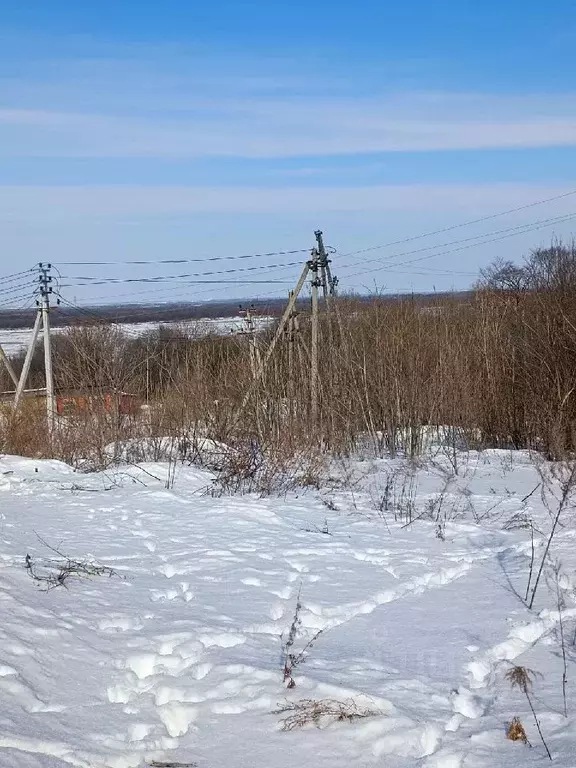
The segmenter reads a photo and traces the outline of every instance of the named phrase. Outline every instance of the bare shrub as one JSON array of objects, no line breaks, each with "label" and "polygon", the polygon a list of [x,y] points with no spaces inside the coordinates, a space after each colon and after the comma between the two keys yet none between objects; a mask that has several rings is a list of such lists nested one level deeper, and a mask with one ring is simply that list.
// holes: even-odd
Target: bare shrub
[{"label": "bare shrub", "polygon": [[149,763],[150,768],[196,768],[197,764],[196,762],[188,762],[164,761],[160,761],[154,760]]},{"label": "bare shrub", "polygon": [[[302,623],[300,615],[302,609],[301,600],[301,586],[298,592],[295,610],[289,631],[283,646],[282,652],[283,662],[283,680],[287,688],[293,688],[297,685],[294,679],[294,669],[305,661],[309,652],[317,640],[323,632],[323,630],[318,631],[310,637],[306,637],[302,638]],[[297,646],[300,643],[302,647],[298,651]]]},{"label": "bare shrub", "polygon": [[549,759],[552,760],[551,754],[542,732],[540,724],[533,705],[531,693],[533,683],[539,673],[522,666],[515,665],[506,673],[505,677],[512,689],[517,689],[525,695],[541,740],[544,746]]},{"label": "bare shrub", "polygon": [[514,717],[508,725],[506,734],[508,739],[512,741],[520,741],[529,746],[531,746],[522,722],[518,717]]},{"label": "bare shrub", "polygon": [[376,716],[382,716],[382,712],[361,706],[353,699],[342,701],[334,699],[322,699],[318,700],[304,699],[296,702],[288,701],[272,713],[275,714],[283,714],[290,713],[282,721],[282,731],[290,731],[310,725],[320,728],[335,722],[346,722],[350,723],[356,720]]},{"label": "bare shrub", "polygon": [[[550,549],[561,518],[566,509],[571,502],[576,482],[576,462],[568,462],[557,467],[550,468],[552,479],[557,481],[560,489],[560,494],[555,496],[553,486],[542,472],[543,481],[543,498],[552,518],[552,523],[532,588],[530,599],[528,605],[530,609],[533,607],[539,584],[550,553]],[[544,490],[546,485],[551,491],[556,506],[555,510],[550,507],[547,496]]]},{"label": "bare shrub", "polygon": [[549,568],[549,574],[547,574],[547,581],[550,588],[554,591],[556,598],[556,606],[558,613],[558,626],[557,637],[560,647],[560,653],[562,660],[562,671],[561,684],[563,704],[563,711],[564,717],[568,717],[567,689],[568,683],[568,661],[564,612],[566,608],[566,604],[564,591],[561,586],[562,566],[560,562],[551,562]]},{"label": "bare shrub", "polygon": [[76,579],[89,579],[94,577],[105,576],[111,577],[119,575],[114,569],[86,560],[79,560],[65,555],[57,549],[46,545],[51,550],[57,555],[58,559],[33,558],[28,553],[25,558],[25,567],[30,577],[47,592],[58,587],[68,588],[68,581]]}]

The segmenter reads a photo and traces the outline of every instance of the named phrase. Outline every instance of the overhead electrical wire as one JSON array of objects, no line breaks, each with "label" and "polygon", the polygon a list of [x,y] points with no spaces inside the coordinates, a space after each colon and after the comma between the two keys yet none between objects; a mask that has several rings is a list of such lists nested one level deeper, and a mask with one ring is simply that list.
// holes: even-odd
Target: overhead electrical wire
[{"label": "overhead electrical wire", "polygon": [[0,285],[5,286],[14,283],[31,283],[36,282],[33,276],[34,270],[30,269],[22,272],[0,277]]},{"label": "overhead electrical wire", "polygon": [[21,277],[30,276],[36,273],[36,268],[30,268],[14,273],[7,274],[2,276],[2,282],[10,282],[10,281]]},{"label": "overhead electrical wire", "polygon": [[[117,294],[112,297],[108,294],[90,297],[92,302],[97,300],[115,298],[113,299],[148,296],[152,295],[152,300],[158,296],[168,294],[172,297],[182,296],[186,299],[194,299],[214,293],[212,289],[206,289],[198,291],[192,291],[188,288],[179,292],[176,285],[171,287],[152,288],[141,291],[133,291]],[[193,286],[205,283],[199,283],[199,281],[182,282],[181,285],[186,285]],[[270,283],[287,284],[292,285],[293,281],[270,281]],[[242,282],[236,281],[232,283],[238,285],[251,284],[251,281]],[[262,296],[274,295],[278,291],[272,291],[264,294],[258,294]],[[219,284],[223,281],[219,280],[209,284]]]},{"label": "overhead electrical wire", "polygon": [[15,286],[9,289],[0,289],[0,298],[7,298],[11,295],[18,294],[23,292],[27,292],[32,295],[36,287],[31,284],[28,285],[21,285]]},{"label": "overhead electrical wire", "polygon": [[464,227],[485,222],[499,217],[515,213],[541,205],[567,198],[576,195],[576,190],[572,190],[567,192],[547,198],[542,199],[520,206],[493,214],[487,215],[476,219],[470,220],[413,236],[383,244],[371,246],[343,254],[343,256],[351,256],[371,251],[385,248],[433,236]]},{"label": "overhead electrical wire", "polygon": [[[342,259],[399,244],[406,243],[488,221],[576,195],[576,189],[564,193],[539,200],[499,212],[384,244],[371,246],[346,253],[339,253],[330,247],[326,248],[337,256],[338,277],[350,277],[354,272],[344,271],[360,265],[364,273],[371,273],[387,270],[392,273],[403,274],[396,268],[495,242],[571,220],[576,217],[576,213],[570,213],[468,237],[393,254],[380,258],[358,260],[351,263],[342,263]],[[55,283],[55,290],[59,293],[63,287],[80,287],[128,283],[173,284],[179,281],[184,285],[225,284],[243,285],[286,284],[286,280],[255,280],[198,279],[245,272],[261,273],[257,276],[290,269],[302,265],[301,260],[282,264],[269,264],[176,275],[161,275],[124,278],[102,277],[92,275],[62,276],[57,267],[53,265],[58,277]],[[311,248],[229,256],[218,256],[202,258],[148,260],[144,259],[100,261],[71,261],[57,262],[62,266],[159,265],[232,261],[292,254],[309,254]],[[7,306],[22,301],[24,289],[34,290],[35,281],[33,275],[35,267],[0,278],[0,306]],[[476,273],[423,267],[421,272],[412,271],[408,274],[474,275]],[[140,296],[146,294],[162,294],[169,293],[171,298],[177,295],[171,288],[120,294],[116,297],[106,296],[101,298],[113,299],[122,296]],[[197,292],[184,291],[187,299],[213,293],[210,289]],[[427,255],[399,262],[393,260],[421,253]],[[366,270],[366,264],[378,264],[375,268]],[[458,246],[447,250],[439,250],[449,246]],[[267,295],[275,295],[278,291],[270,291]]]},{"label": "overhead electrical wire", "polygon": [[201,263],[217,261],[239,260],[277,256],[294,255],[304,253],[310,253],[310,248],[305,249],[288,250],[272,252],[230,256],[222,256],[198,258],[147,260],[86,261],[59,261],[58,264],[68,266],[100,266],[123,265],[147,265],[170,264]]},{"label": "overhead electrical wire", "polygon": [[144,277],[124,278],[104,278],[96,276],[90,276],[84,275],[76,276],[64,275],[61,279],[68,280],[85,281],[77,285],[100,284],[137,283],[147,283],[168,282],[190,278],[195,278],[260,271],[266,271],[271,272],[275,270],[279,270],[301,265],[301,261],[289,263],[257,266],[210,271],[194,273],[188,273],[176,275],[164,275]]},{"label": "overhead electrical wire", "polygon": [[[400,257],[438,249],[453,245],[479,240],[496,235],[512,232],[516,234],[522,234],[526,231],[533,231],[533,228],[542,228],[546,226],[551,226],[571,219],[576,216],[576,211],[563,215],[535,221],[498,230],[495,230],[468,237],[415,249],[385,256],[362,260],[353,262],[348,265],[340,265],[344,268],[357,265],[364,267],[366,264],[375,263],[379,263],[383,260],[388,260]],[[340,254],[341,257],[345,257],[350,254]]]},{"label": "overhead electrical wire", "polygon": [[[453,249],[430,254],[406,261],[389,264],[382,264],[378,267],[366,270],[362,273],[369,274],[387,269],[390,267],[404,266],[410,264],[419,262],[426,259],[447,255],[491,243],[498,242],[529,232],[536,231],[551,225],[541,223],[520,231],[516,231],[496,237],[477,242],[469,243]],[[564,217],[562,221],[567,221],[576,218],[576,212]],[[349,275],[343,274],[343,276],[350,276],[351,272]],[[407,255],[405,254],[396,254],[399,255]],[[487,236],[491,233],[487,233]],[[465,242],[464,240],[459,242]]]},{"label": "overhead electrical wire", "polygon": [[[23,301],[29,300],[31,297],[30,291],[25,293],[19,294],[14,296],[9,299],[5,299],[0,302],[0,307],[9,307],[12,305],[17,304]],[[18,307],[14,307],[15,310]]]},{"label": "overhead electrical wire", "polygon": [[[383,244],[375,245],[349,252],[342,255],[350,256],[397,245],[440,234],[464,227],[485,222],[497,218],[519,212],[576,195],[576,190],[571,190],[566,192],[509,209],[445,227]],[[198,263],[215,261],[248,259],[274,256],[293,255],[301,253],[309,253],[311,248],[287,250],[242,255],[224,256],[184,259],[136,260],[66,261],[59,261],[59,265],[87,266],[138,265]]]}]

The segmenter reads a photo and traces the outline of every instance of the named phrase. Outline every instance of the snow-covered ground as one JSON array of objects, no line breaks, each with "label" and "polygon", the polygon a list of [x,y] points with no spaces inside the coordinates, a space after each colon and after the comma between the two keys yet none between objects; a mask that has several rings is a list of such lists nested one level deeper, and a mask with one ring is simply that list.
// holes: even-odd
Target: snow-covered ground
[{"label": "snow-covered ground", "polygon": [[[171,490],[168,464],[147,464],[83,475],[58,462],[0,457],[0,597],[2,608],[0,655],[0,766],[10,768],[133,768],[154,765],[196,765],[200,768],[356,768],[375,766],[390,768],[522,768],[548,761],[524,694],[512,690],[504,677],[513,662],[538,671],[531,697],[556,766],[576,766],[575,625],[576,522],[570,505],[551,549],[551,560],[560,562],[559,593],[564,605],[559,613],[555,581],[547,567],[532,611],[524,603],[532,540],[521,521],[531,519],[542,534],[550,530],[551,516],[541,498],[541,479],[526,453],[490,452],[459,457],[458,475],[444,456],[414,468],[398,460],[355,462],[336,472],[342,483],[327,480],[324,491],[306,490],[279,498],[209,495],[210,472],[180,465]],[[352,722],[326,722],[286,731],[278,708],[307,699],[336,699],[372,711],[372,716]],[[113,568],[115,573],[67,581],[65,586],[47,590],[26,571],[26,554],[35,569],[59,558],[50,546],[77,560]],[[299,595],[302,606],[292,649],[296,656],[319,629],[322,633],[293,670],[295,688],[284,684],[282,644],[288,636]],[[533,747],[506,739],[506,726],[518,715]],[[563,715],[560,627],[566,639],[568,718]],[[536,562],[542,554],[542,536],[536,532]]]},{"label": "snow-covered ground", "polygon": [[[156,329],[161,325],[184,330],[195,334],[200,333],[206,334],[213,333],[224,335],[240,332],[243,326],[243,318],[239,316],[211,318],[201,318],[190,321],[166,322],[160,322],[153,321],[149,322],[117,324],[117,327],[129,336],[136,337]],[[8,329],[0,328],[0,343],[8,355],[15,354],[28,346],[32,332],[31,329]],[[255,316],[254,325],[258,328],[264,328],[271,322],[272,318],[267,316]],[[52,330],[56,334],[64,330],[56,327]]]}]

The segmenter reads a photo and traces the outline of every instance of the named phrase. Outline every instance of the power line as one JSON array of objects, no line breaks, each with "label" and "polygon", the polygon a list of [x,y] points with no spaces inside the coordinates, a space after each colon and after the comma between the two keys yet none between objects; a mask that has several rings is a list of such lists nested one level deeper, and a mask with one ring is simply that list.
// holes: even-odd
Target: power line
[{"label": "power line", "polygon": [[[460,247],[437,253],[428,254],[425,256],[410,260],[391,264],[384,264],[378,267],[372,269],[364,270],[365,273],[372,273],[380,271],[389,267],[404,266],[408,264],[415,263],[427,259],[450,254],[491,243],[495,242],[499,242],[518,235],[537,230],[550,226],[550,224],[539,224],[528,229],[520,231],[516,231],[493,238],[460,246]],[[564,218],[565,221],[576,218],[576,213],[572,213]]]},{"label": "power line", "polygon": [[[168,293],[172,296],[174,295],[174,287],[169,288],[153,288],[142,291],[133,291],[116,294],[111,298],[109,294],[91,297],[91,301],[99,299],[121,298],[125,297],[149,295],[152,294],[156,295]],[[293,280],[276,279],[272,280],[246,280],[244,281],[235,279],[229,283],[235,285],[266,283],[282,285]],[[292,267],[279,267],[277,265],[273,268],[261,268],[260,275],[264,275],[285,272]],[[226,281],[220,279],[216,281],[208,280],[196,280],[188,282],[181,280],[181,285],[188,285],[193,286],[199,284],[218,284]],[[187,289],[186,292],[187,297],[203,296],[211,292],[210,290],[194,291]],[[97,284],[97,278],[90,283],[70,284],[65,287],[74,287],[74,285],[84,286]],[[301,262],[296,262],[297,266],[301,266]]]},{"label": "power line", "polygon": [[16,304],[22,301],[29,300],[31,296],[30,292],[20,294],[16,295],[9,299],[6,299],[0,302],[0,307],[8,307],[12,305]]},{"label": "power line", "polygon": [[410,242],[454,230],[460,228],[476,224],[521,211],[576,195],[576,190],[572,190],[552,197],[539,200],[514,208],[457,224],[452,225],[436,230],[379,245],[370,246],[365,248],[343,254],[343,256],[351,256]]},{"label": "power line", "polygon": [[[563,214],[565,215],[530,222],[512,227],[492,231],[469,237],[423,247],[416,249],[386,256],[382,259],[378,258],[363,260],[347,265],[341,265],[344,269],[348,266],[362,265],[379,262],[383,260],[388,260],[400,257],[460,244],[482,239],[496,235],[511,232],[521,234],[525,231],[532,231],[532,228],[540,228],[569,220],[574,217],[576,213]],[[348,254],[341,254],[344,257]]]},{"label": "power line", "polygon": [[29,282],[15,285],[8,288],[0,288],[0,296],[8,296],[12,294],[20,292],[24,290],[29,290],[31,293],[37,286],[31,281]]},{"label": "power line", "polygon": [[301,266],[301,262],[291,262],[282,264],[272,264],[257,266],[210,271],[195,273],[188,273],[176,275],[162,275],[146,277],[130,278],[104,278],[84,275],[76,276],[65,275],[61,279],[86,281],[77,285],[88,285],[134,283],[149,283],[170,282],[176,280],[182,280],[188,278],[195,278],[231,274],[259,271],[266,271],[270,272],[296,266]]},{"label": "power line", "polygon": [[278,256],[293,255],[310,252],[309,248],[307,249],[301,249],[231,256],[225,256],[185,259],[142,260],[93,261],[66,261],[58,262],[58,264],[68,266],[100,266],[123,265],[148,265],[171,264],[200,263],[231,260],[238,260]]},{"label": "power line", "polygon": [[[181,281],[180,285],[219,285],[223,284],[230,285],[268,285],[272,284],[287,285],[292,284],[292,281],[284,280],[238,280],[216,279],[211,279],[207,280],[196,280],[192,282]],[[157,279],[150,281],[143,279],[122,280],[114,281],[100,281],[96,280],[90,283],[84,283],[66,284],[60,287],[83,287],[95,285],[131,283],[149,283],[147,282],[160,283],[171,282],[174,278],[166,277],[168,278]],[[133,294],[124,294],[127,295],[135,295]]]},{"label": "power line", "polygon": [[[388,271],[397,274],[416,274],[432,276],[455,275],[469,277],[473,277],[477,275],[477,271],[465,271],[447,268],[445,269],[441,268],[427,267],[424,266],[419,269],[423,270],[417,273],[413,271],[406,271],[390,269]],[[388,258],[393,258],[402,255],[407,255],[405,254],[396,254]],[[413,253],[419,251],[411,251],[405,253]],[[463,241],[454,241],[458,243]],[[346,268],[345,264],[342,268]],[[441,247],[440,245],[435,247]]]},{"label": "power line", "polygon": [[28,277],[28,280],[32,280],[32,274],[34,271],[33,269],[29,269],[20,272],[0,277],[0,284],[4,285],[15,282],[21,282],[24,278]]},{"label": "power line", "polygon": [[451,275],[458,276],[473,277],[477,276],[477,272],[467,272],[445,269],[429,270],[424,267],[422,267],[420,271],[410,270],[405,270],[387,269],[387,272],[395,274],[410,275],[415,275],[432,277],[453,276]]},{"label": "power line", "polygon": [[[92,296],[90,300],[91,302],[102,299],[115,299],[148,296],[152,295],[152,299],[161,294],[169,294],[169,298],[177,297],[181,296],[190,299],[194,299],[213,293],[212,289],[207,289],[199,291],[191,291],[188,289],[181,291],[174,291],[174,287],[168,288],[154,288],[141,291],[133,291],[117,294],[111,297],[110,294],[96,296]],[[292,284],[292,281],[270,281],[271,285],[276,282],[280,285],[284,285],[288,283]],[[199,284],[205,284],[198,281],[187,283],[181,283],[185,285],[193,286]],[[258,296],[271,296],[277,294],[277,291],[271,291]],[[244,282],[234,281],[231,284],[244,285]],[[210,284],[219,284],[223,281],[210,281]],[[246,284],[252,284],[252,281],[246,281]]]}]

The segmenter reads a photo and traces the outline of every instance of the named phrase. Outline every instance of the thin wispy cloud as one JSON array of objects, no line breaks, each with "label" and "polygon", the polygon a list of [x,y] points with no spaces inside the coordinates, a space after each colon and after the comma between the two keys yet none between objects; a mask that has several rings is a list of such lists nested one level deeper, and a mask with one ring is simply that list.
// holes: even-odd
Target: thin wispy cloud
[{"label": "thin wispy cloud", "polygon": [[[26,76],[0,77],[0,157],[116,158],[120,157],[165,158],[241,157],[256,158],[322,157],[390,152],[479,150],[576,146],[576,93],[542,94],[425,90],[383,88],[380,79],[370,71],[350,73],[346,79],[336,71],[324,76],[303,71],[296,61],[272,64],[263,58],[259,65],[206,55],[190,56],[179,51],[163,52],[155,68],[126,49],[125,58],[89,57],[37,64]],[[270,65],[274,73],[263,74]]]},{"label": "thin wispy cloud", "polygon": [[[430,100],[419,94],[399,100],[381,98],[319,101],[312,110],[309,99],[232,101],[183,101],[179,116],[168,116],[150,104],[148,114],[130,117],[109,112],[96,113],[11,107],[0,108],[0,156],[86,157],[164,157],[168,158],[229,157],[264,158],[304,157],[391,152],[436,151],[576,146],[576,106],[573,114],[567,114],[564,105],[550,104],[535,97],[532,103],[505,104],[490,97],[446,96]],[[564,104],[576,101],[567,97]]]},{"label": "thin wispy cloud", "polygon": [[[272,188],[243,187],[139,186],[122,185],[110,186],[0,186],[0,220],[7,222],[30,221],[50,222],[77,219],[101,219],[105,217],[114,219],[159,217],[206,213],[233,214],[277,214],[299,216],[311,211],[319,216],[325,213],[387,213],[478,215],[562,194],[572,189],[567,185],[501,184],[442,184],[300,187],[296,186]],[[568,199],[557,210],[567,213],[576,207],[574,200]]]},{"label": "thin wispy cloud", "polygon": [[[130,31],[114,37],[68,37],[58,29],[27,44],[15,38],[0,53],[0,237],[5,259],[37,260],[39,252],[50,258],[98,258],[101,252],[136,258],[142,253],[256,252],[302,246],[316,227],[326,228],[329,240],[351,250],[380,241],[396,239],[567,192],[571,181],[566,169],[576,154],[576,96],[570,78],[556,79],[556,90],[523,75],[521,80],[485,74],[473,80],[456,66],[439,43],[408,52],[404,46],[390,44],[368,58],[363,48],[349,58],[338,50],[351,41],[345,29],[331,53],[313,47],[297,52],[291,36],[267,51],[258,45],[199,44],[187,33],[175,44],[154,33],[135,43]],[[570,213],[568,201],[554,206],[551,215]],[[447,66],[451,77],[435,78],[429,71]],[[530,212],[514,221],[530,222]],[[557,232],[569,235],[570,222]]]}]

